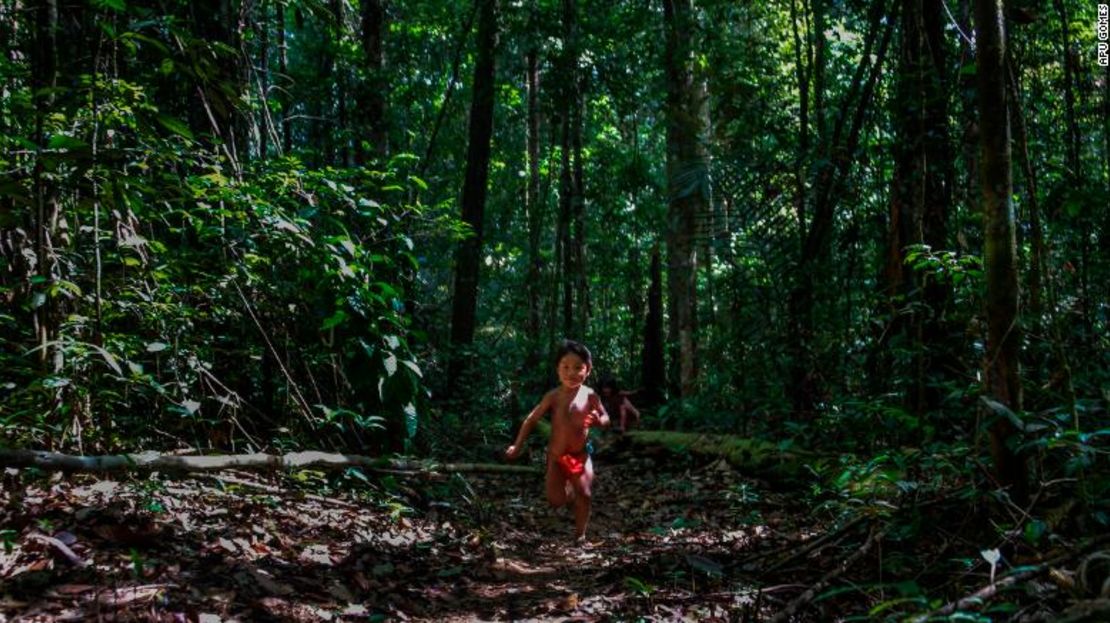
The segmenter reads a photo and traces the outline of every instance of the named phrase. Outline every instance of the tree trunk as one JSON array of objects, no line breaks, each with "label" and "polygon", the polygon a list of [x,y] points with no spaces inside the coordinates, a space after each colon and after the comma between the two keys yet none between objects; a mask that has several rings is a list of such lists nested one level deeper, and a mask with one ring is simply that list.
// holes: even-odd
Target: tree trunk
[{"label": "tree trunk", "polygon": [[1018,151],[1019,160],[1023,176],[1030,229],[1031,256],[1028,267],[1029,273],[1029,316],[1032,329],[1035,334],[1040,332],[1043,311],[1042,300],[1042,285],[1044,274],[1044,264],[1046,250],[1039,209],[1036,173],[1031,160],[1028,147],[1027,130],[1021,105],[1020,85],[1017,81],[1018,74],[1010,61],[1007,65],[1008,99],[1008,108],[1013,121],[1014,137],[1014,145]]},{"label": "tree trunk", "polygon": [[[347,102],[348,82],[347,78],[348,72],[346,64],[341,62],[337,63],[333,60],[335,66],[336,102],[336,128],[334,133],[339,139],[334,160],[341,166],[348,167],[352,166],[351,130]],[[344,46],[347,33],[346,18],[344,8],[345,0],[333,0],[333,12],[336,22],[334,37],[335,42],[340,49]],[[357,142],[361,141],[360,133],[356,133]]]},{"label": "tree trunk", "polygon": [[663,0],[666,47],[667,100],[665,110],[667,129],[667,171],[669,200],[666,237],[668,256],[668,294],[670,309],[669,342],[677,351],[671,360],[677,367],[677,386],[682,396],[695,394],[698,377],[697,346],[697,218],[708,211],[708,155],[704,143],[704,119],[700,113],[705,95],[703,82],[696,77],[693,59],[694,9],[692,0]]},{"label": "tree trunk", "polygon": [[259,139],[258,158],[265,161],[269,150],[269,142],[271,126],[268,101],[270,77],[269,60],[269,38],[270,26],[268,4],[264,2],[261,5],[262,17],[255,25],[259,40],[259,74],[258,81],[259,97],[261,104],[260,119],[256,124]]},{"label": "tree trunk", "polygon": [[[44,125],[46,116],[50,113],[55,97],[51,94],[43,94],[43,90],[55,87],[57,83],[57,51],[58,9],[56,0],[40,0],[33,5],[35,13],[34,45],[31,58],[32,71],[31,80],[35,94],[35,143],[45,146],[46,140]],[[56,188],[46,179],[42,161],[36,163],[33,173],[35,215],[32,227],[35,243],[35,268],[43,289],[55,280],[56,256],[53,245],[53,224],[56,220],[59,207]],[[57,328],[52,297],[46,297],[46,302],[35,308],[35,325],[39,349],[39,361],[45,367],[52,360],[49,344],[54,338]]]},{"label": "tree trunk", "polygon": [[1072,182],[1081,179],[1080,144],[1081,139],[1076,111],[1074,84],[1077,71],[1075,54],[1073,53],[1070,35],[1069,15],[1065,3],[1061,0],[1052,0],[1060,21],[1061,50],[1064,72],[1064,82],[1063,86],[1065,106],[1066,140],[1065,146],[1066,152],[1067,176]]},{"label": "tree trunk", "polygon": [[541,229],[543,221],[543,202],[540,194],[539,131],[540,133],[539,89],[538,44],[530,48],[527,54],[527,137],[528,181],[525,201],[528,221],[528,264],[527,281],[528,311],[526,330],[530,351],[535,351],[540,341],[541,319],[541,286],[542,260],[540,254]]},{"label": "tree trunk", "polygon": [[[1015,228],[1011,203],[1012,183],[1009,116],[1006,103],[1005,68],[1004,62],[1006,45],[1001,4],[994,0],[975,0],[975,15],[977,50],[977,78],[979,102],[981,187],[985,228],[985,268],[987,284],[987,303],[988,333],[986,353],[986,395],[1017,413],[1022,409],[1019,356],[1021,333],[1018,323],[1018,287]],[[1027,479],[1025,461],[1008,443],[1017,430],[1009,419],[986,411],[983,416],[991,418],[991,449],[999,482],[1009,488],[1010,497],[1022,505],[1027,497]]]},{"label": "tree trunk", "polygon": [[935,251],[945,248],[952,170],[948,142],[948,110],[945,68],[947,55],[943,36],[944,18],[939,0],[904,0],[902,14],[901,64],[897,75],[898,93],[894,106],[898,118],[894,178],[891,201],[887,275],[888,292],[907,298],[918,292],[925,305],[907,316],[899,314],[894,331],[908,333],[915,352],[912,371],[904,375],[913,379],[906,395],[906,403],[918,415],[938,406],[942,397],[934,388],[942,371],[940,359],[933,354],[942,349],[943,330],[939,321],[948,297],[946,288],[904,264],[908,245],[925,244]]},{"label": "tree trunk", "polygon": [[[641,254],[638,242],[634,240],[629,246],[628,265],[628,288],[626,292],[629,315],[629,329],[627,347],[628,359],[625,367],[631,374],[635,373],[636,366],[635,357],[640,348],[644,318],[644,301],[642,261]],[[626,382],[628,386],[636,386],[638,381],[630,377]]]},{"label": "tree trunk", "polygon": [[[635,377],[637,371],[642,375],[643,369],[638,364],[637,358],[643,347],[645,312],[645,296],[643,262],[640,251],[642,238],[641,227],[641,219],[635,217],[632,221],[631,242],[629,246],[629,288],[627,293],[630,316],[629,320],[628,357],[627,369]],[[633,110],[626,140],[631,144],[635,166],[642,165],[639,136],[639,110]],[[633,216],[641,214],[640,189],[634,186],[630,191],[629,198]],[[635,380],[631,378],[627,380],[629,386],[643,386],[643,378]]]},{"label": "tree trunk", "polygon": [[[1067,188],[1076,189],[1083,187],[1085,179],[1082,171],[1081,146],[1082,141],[1077,110],[1076,94],[1080,72],[1078,52],[1073,48],[1070,32],[1070,17],[1064,0],[1053,0],[1060,22],[1061,50],[1064,72],[1064,82],[1063,86],[1065,106],[1066,136],[1065,147]],[[1079,236],[1080,260],[1076,269],[1079,283],[1079,308],[1082,314],[1081,334],[1084,345],[1092,345],[1090,340],[1093,335],[1092,324],[1090,313],[1091,301],[1089,285],[1090,257],[1089,235]],[[1083,219],[1081,227],[1088,227],[1094,223]]]},{"label": "tree trunk", "polygon": [[237,79],[237,95],[230,108],[233,112],[230,123],[231,151],[235,159],[240,162],[247,162],[251,160],[252,148],[258,148],[253,142],[256,127],[253,115],[248,108],[238,110],[241,95],[250,96],[252,77],[255,65],[249,51],[249,45],[243,37],[243,33],[255,30],[254,2],[243,2],[237,3],[232,0],[226,0],[226,13],[233,21],[234,27],[228,28],[229,36],[237,52],[234,56],[235,75]]},{"label": "tree trunk", "polygon": [[647,312],[644,328],[644,334],[642,364],[642,381],[644,404],[650,406],[660,404],[664,397],[663,392],[666,382],[663,340],[662,264],[659,251],[657,246],[651,253],[650,281],[647,300]]},{"label": "tree trunk", "polygon": [[[286,8],[284,2],[278,1],[277,6],[277,13],[278,41],[279,53],[278,57],[279,63],[279,78],[284,86],[289,84],[288,75],[288,43],[286,33]],[[287,155],[291,153],[293,134],[292,130],[291,111],[292,103],[286,91],[282,89],[281,103],[282,129],[282,144],[283,154]]]},{"label": "tree trunk", "polygon": [[575,322],[578,334],[584,338],[589,325],[590,307],[586,262],[587,256],[587,245],[585,233],[585,213],[584,172],[582,150],[583,135],[584,98],[580,81],[580,72],[575,71],[574,119],[572,140],[573,162],[572,179],[573,189],[572,206],[573,228],[573,239],[572,248],[574,259],[573,285],[575,301]]},{"label": "tree trunk", "polygon": [[467,13],[466,19],[457,36],[451,67],[451,73],[443,99],[439,106],[438,112],[429,136],[419,171],[423,176],[432,159],[440,132],[456,86],[460,82],[459,73],[465,45],[473,28],[475,19],[480,11],[481,3],[476,2],[474,8]]},{"label": "tree trunk", "polygon": [[[799,33],[798,24],[797,0],[791,0],[791,23],[795,52],[796,78],[798,85],[800,110],[799,114],[798,147],[794,161],[795,194],[794,201],[800,239],[804,239],[806,218],[805,214],[806,196],[806,172],[809,153],[809,106],[810,68],[806,60],[809,54],[803,55],[802,39]],[[810,35],[808,30],[805,34],[805,41],[810,42]]]},{"label": "tree trunk", "polygon": [[578,47],[577,0],[562,0],[563,40],[564,49],[561,78],[564,86],[560,91],[562,114],[560,193],[559,241],[562,269],[562,324],[564,336],[582,339],[585,327],[582,309],[584,305],[584,256],[583,252],[584,218],[581,190],[582,179],[581,158],[581,109],[580,78],[578,68]]},{"label": "tree trunk", "polygon": [[[388,128],[385,116],[387,95],[389,86],[385,70],[383,35],[385,31],[385,19],[384,0],[362,0],[361,9],[361,39],[365,72],[367,77],[360,89],[359,108],[363,121],[355,142],[356,163],[363,165],[372,157],[381,159],[388,155]],[[367,151],[365,143],[370,143]]]},{"label": "tree trunk", "polygon": [[[978,137],[976,83],[974,73],[961,70],[975,62],[974,52],[968,39],[972,36],[971,11],[971,0],[959,0],[958,15],[958,28],[964,36],[960,36],[960,49],[958,66],[960,70],[959,85],[960,118],[965,121],[961,132],[960,147],[965,168],[957,185],[953,203],[963,205],[973,205],[976,200],[976,189],[978,178]],[[968,250],[959,236],[962,251]]]},{"label": "tree trunk", "polygon": [[562,291],[561,304],[561,324],[563,336],[567,338],[575,338],[573,323],[573,297],[572,277],[574,273],[572,243],[570,234],[573,212],[573,179],[571,171],[571,123],[570,119],[571,109],[564,87],[563,92],[563,106],[561,118],[559,202],[556,237],[557,277],[558,288]]},{"label": "tree trunk", "polygon": [[[335,150],[333,125],[336,79],[335,75],[336,55],[335,51],[340,42],[332,40],[333,32],[325,20],[321,20],[319,36],[322,44],[318,49],[315,88],[319,90],[305,102],[310,114],[307,120],[307,146],[314,154],[307,158],[311,165],[321,167],[334,163]],[[332,0],[327,5],[334,15],[337,0]]]},{"label": "tree trunk", "polygon": [[811,36],[808,44],[812,49],[809,67],[812,72],[814,81],[813,90],[814,117],[813,122],[816,127],[818,147],[826,151],[822,152],[823,157],[828,157],[828,132],[826,80],[827,48],[826,0],[810,0],[810,12],[812,16],[812,27],[810,31]]},{"label": "tree trunk", "polygon": [[238,33],[233,24],[238,24],[238,15],[232,16],[230,0],[204,0],[189,4],[196,35],[210,42],[218,42],[237,52],[231,59],[228,54],[221,52],[212,75],[198,85],[197,90],[200,101],[190,108],[190,126],[200,128],[209,127],[213,136],[223,143],[224,154],[233,160],[232,166],[238,169],[237,145],[244,143],[238,135],[235,113],[244,85],[243,79],[246,59],[239,58],[240,44]]},{"label": "tree trunk", "polygon": [[[495,91],[495,55],[497,44],[497,0],[474,0],[481,6],[477,34],[477,55],[474,72],[473,95],[469,118],[467,162],[462,193],[462,219],[473,233],[460,241],[456,252],[451,334],[453,346],[463,347],[472,343],[476,327],[477,296],[483,235],[483,227],[493,126],[493,114]],[[454,383],[462,370],[461,359],[454,357],[449,374],[449,382]]]}]

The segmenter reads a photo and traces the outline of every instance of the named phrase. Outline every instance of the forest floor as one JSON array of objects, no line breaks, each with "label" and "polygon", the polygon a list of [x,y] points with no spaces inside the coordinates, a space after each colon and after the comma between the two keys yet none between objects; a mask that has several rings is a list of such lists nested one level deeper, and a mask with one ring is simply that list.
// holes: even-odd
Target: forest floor
[{"label": "forest floor", "polygon": [[[868,612],[881,598],[904,605],[889,577],[884,585],[880,524],[861,514],[846,522],[802,504],[803,496],[739,474],[721,461],[695,464],[687,457],[636,456],[616,448],[598,455],[594,515],[586,544],[572,542],[573,521],[566,509],[550,510],[543,501],[542,475],[456,475],[440,480],[373,479],[376,494],[365,499],[320,495],[326,482],[311,474],[299,485],[242,472],[167,480],[106,480],[85,475],[6,484],[0,503],[0,621],[154,620],[169,621],[314,621],[697,620],[701,621],[830,620]],[[971,586],[987,580],[981,563],[976,575],[963,578]]]}]

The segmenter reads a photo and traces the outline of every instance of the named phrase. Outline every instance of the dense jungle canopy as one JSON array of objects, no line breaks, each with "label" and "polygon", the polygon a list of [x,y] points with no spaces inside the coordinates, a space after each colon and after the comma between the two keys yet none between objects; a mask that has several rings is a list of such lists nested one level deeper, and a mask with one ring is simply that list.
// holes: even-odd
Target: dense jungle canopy
[{"label": "dense jungle canopy", "polygon": [[[1110,81],[1106,5],[1074,0],[31,0],[0,0],[0,545],[0,620],[515,620],[847,620],[1098,621],[1110,616]],[[594,359],[587,385],[606,384],[640,411],[624,431],[595,431],[592,541],[572,543],[569,515],[545,509],[542,477],[550,428],[541,425],[517,462],[504,456],[526,415],[559,380],[553,355],[564,338],[586,343]]]}]

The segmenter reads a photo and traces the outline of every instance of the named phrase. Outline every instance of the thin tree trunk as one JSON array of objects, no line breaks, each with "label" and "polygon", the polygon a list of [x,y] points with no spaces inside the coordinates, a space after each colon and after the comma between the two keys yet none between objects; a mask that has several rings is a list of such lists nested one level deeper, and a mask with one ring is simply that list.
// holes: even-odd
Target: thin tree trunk
[{"label": "thin tree trunk", "polygon": [[421,161],[420,174],[423,175],[430,163],[435,150],[437,139],[452,98],[456,86],[459,82],[459,71],[466,40],[468,39],[482,4],[476,2],[474,8],[467,13],[467,17],[458,35],[451,67],[451,74],[448,80],[447,87],[429,137],[424,156]]},{"label": "thin tree trunk", "polygon": [[664,397],[663,392],[666,382],[663,339],[662,263],[657,245],[652,252],[650,270],[650,280],[647,299],[647,315],[645,321],[641,372],[644,403],[649,406],[660,404]]},{"label": "thin tree trunk", "polygon": [[1064,70],[1064,86],[1065,116],[1067,139],[1065,147],[1066,151],[1067,174],[1072,181],[1081,180],[1080,143],[1081,139],[1076,111],[1074,86],[1076,70],[1075,64],[1076,59],[1072,49],[1070,34],[1069,15],[1065,3],[1061,0],[1052,0],[1060,20],[1061,54]]},{"label": "thin tree trunk", "polygon": [[588,287],[586,262],[587,256],[587,245],[585,231],[585,211],[584,172],[582,151],[583,133],[584,98],[580,82],[579,72],[576,71],[576,81],[574,111],[574,123],[572,139],[573,162],[572,179],[573,188],[572,211],[574,231],[573,238],[574,271],[573,284],[575,303],[575,321],[579,334],[584,338],[586,329],[589,325],[590,309],[590,300]]},{"label": "thin tree trunk", "polygon": [[[57,85],[57,50],[58,8],[56,0],[40,0],[33,5],[35,13],[35,27],[31,83],[36,94],[35,103],[35,143],[45,145],[45,120],[53,104],[54,96],[42,92]],[[37,161],[33,174],[35,209],[35,217],[32,229],[35,237],[36,272],[42,280],[43,287],[53,281],[56,256],[53,248],[51,224],[55,222],[58,209],[56,191],[44,175],[43,163]],[[48,346],[57,330],[53,310],[52,297],[47,297],[46,302],[35,309],[35,323],[40,350],[39,355],[40,363],[45,367],[51,359],[51,350]]]},{"label": "thin tree trunk", "polygon": [[[1077,52],[1073,48],[1070,32],[1070,17],[1065,2],[1061,0],[1053,0],[1060,20],[1061,50],[1064,72],[1064,90],[1066,133],[1067,138],[1065,145],[1066,155],[1068,188],[1075,189],[1082,186],[1085,179],[1082,172],[1080,127],[1077,110],[1076,94],[1079,71]],[[1080,238],[1080,260],[1077,269],[1079,285],[1080,307],[1082,315],[1082,340],[1085,345],[1090,345],[1090,339],[1093,334],[1090,315],[1091,303],[1089,287],[1090,253],[1089,236],[1083,234]]]},{"label": "thin tree trunk", "polygon": [[[1021,332],[1018,325],[1019,293],[1016,258],[1016,239],[1011,202],[1012,184],[1009,117],[1006,103],[1005,66],[1006,45],[1001,4],[993,0],[975,0],[975,12],[981,155],[981,187],[985,226],[984,253],[987,288],[988,335],[986,353],[986,395],[1018,414],[1022,407],[1019,355]],[[991,421],[991,449],[999,482],[1009,488],[1010,497],[1022,505],[1027,497],[1027,477],[1024,457],[1012,449],[1008,442],[1016,432],[1016,426],[1007,418],[986,412]]]},{"label": "thin tree trunk", "polygon": [[1007,63],[1008,91],[1009,96],[1008,107],[1013,123],[1015,145],[1023,174],[1028,215],[1030,223],[1031,249],[1031,256],[1028,268],[1029,272],[1029,309],[1030,325],[1035,334],[1040,332],[1043,311],[1042,304],[1042,284],[1044,276],[1045,244],[1040,215],[1036,173],[1029,154],[1026,126],[1021,103],[1020,86],[1017,81],[1017,74],[1011,62]]},{"label": "thin tree trunk", "polygon": [[[546,324],[547,330],[545,336],[549,344],[555,343],[563,329],[561,318],[561,292],[563,268],[562,250],[563,242],[563,215],[561,199],[562,195],[560,166],[556,159],[557,155],[561,156],[562,137],[562,127],[561,118],[557,113],[552,122],[548,124],[548,144],[552,146],[547,155],[547,174],[541,194],[546,197],[551,194],[551,189],[557,189],[559,202],[555,207],[555,215],[556,225],[554,234],[551,239],[551,256],[553,260],[552,268],[545,275],[543,292],[544,294],[543,307],[548,315]],[[554,145],[560,145],[560,149],[555,149]],[[559,88],[552,89],[557,93]]]},{"label": "thin tree trunk", "polygon": [[540,195],[539,132],[540,131],[538,45],[534,45],[527,53],[527,138],[528,180],[526,196],[526,206],[528,222],[528,275],[527,279],[528,309],[526,332],[532,351],[538,346],[540,339],[541,316],[540,297],[542,265],[540,247],[543,207],[543,201]]},{"label": "thin tree trunk", "polygon": [[572,284],[572,277],[574,273],[572,243],[570,233],[572,218],[573,179],[571,169],[571,122],[570,118],[571,109],[564,91],[564,102],[561,123],[559,196],[559,215],[557,221],[556,241],[558,286],[562,292],[561,303],[561,326],[564,337],[575,337],[573,323],[573,310],[574,294]]},{"label": "thin tree trunk", "polygon": [[[639,351],[643,333],[642,329],[644,320],[644,300],[642,259],[638,241],[634,241],[629,247],[628,264],[628,274],[629,284],[626,292],[629,315],[629,334],[627,346],[628,360],[625,368],[634,375],[636,369],[635,360],[635,354]],[[625,382],[633,387],[637,383],[636,379],[630,378]]]},{"label": "thin tree trunk", "polygon": [[[799,120],[798,148],[796,153],[794,166],[795,186],[794,202],[800,240],[804,240],[806,218],[805,214],[806,196],[806,165],[808,158],[810,133],[809,122],[809,107],[810,67],[806,61],[808,56],[803,55],[802,39],[799,34],[798,25],[797,0],[791,0],[791,22],[795,53],[796,76],[799,92],[799,103],[800,107]],[[810,41],[810,34],[806,31],[806,41]]]},{"label": "thin tree trunk", "polygon": [[[255,30],[254,2],[244,2],[236,3],[231,0],[227,0],[226,13],[229,17],[234,15],[234,27],[228,28],[229,36],[239,54],[235,58],[235,66],[238,89],[235,93],[249,96],[251,88],[251,76],[254,69],[254,62],[249,52],[248,45],[244,40],[243,33]],[[231,116],[232,152],[240,162],[248,162],[252,155],[252,148],[258,148],[254,141],[254,137],[260,134],[253,114],[246,110],[236,111],[238,101],[232,103],[231,109],[239,113]],[[233,13],[237,6],[238,14]],[[242,154],[238,154],[241,146]]]},{"label": "thin tree trunk", "polygon": [[[924,126],[925,104],[923,69],[923,22],[921,0],[903,0],[902,5],[900,61],[896,77],[896,96],[890,101],[895,113],[894,163],[889,216],[886,275],[886,292],[891,301],[893,320],[888,335],[908,335],[916,350],[915,363],[920,363],[920,344],[913,344],[919,320],[906,316],[894,301],[902,300],[904,305],[911,303],[907,297],[918,288],[913,271],[905,263],[907,246],[923,243],[922,224],[925,200],[924,186],[925,182]],[[921,413],[919,394],[923,381],[919,366],[915,365],[913,371],[899,370],[892,376],[913,378],[905,402]]]},{"label": "thin tree trunk", "polygon": [[[701,243],[698,253],[698,262],[703,269],[704,289],[705,297],[699,297],[701,308],[695,308],[694,315],[700,319],[708,319],[708,324],[704,325],[699,322],[699,340],[712,338],[712,334],[706,336],[706,331],[712,331],[721,326],[718,320],[716,282],[714,275],[714,245],[717,239],[719,228],[718,209],[713,192],[710,175],[712,168],[712,157],[708,143],[703,146],[705,153],[705,167],[707,178],[704,200],[705,207],[701,218],[697,219],[696,241]],[[709,80],[703,72],[700,77],[698,111],[703,131],[702,143],[707,143],[715,136],[709,107],[710,93]]]},{"label": "thin tree trunk", "polygon": [[791,339],[788,348],[791,360],[787,392],[793,397],[794,409],[800,413],[812,413],[821,390],[818,381],[820,374],[811,350],[814,331],[814,287],[817,282],[814,272],[823,268],[832,240],[834,217],[842,180],[847,177],[856,151],[865,118],[869,111],[877,81],[886,57],[894,26],[897,10],[882,23],[885,5],[878,3],[872,5],[869,29],[864,50],[840,109],[827,146],[818,150],[832,155],[831,161],[825,162],[816,168],[813,184],[813,216],[806,233],[794,275],[794,283],[788,297],[787,310],[791,326]]},{"label": "thin tree trunk", "polygon": [[906,395],[906,403],[918,414],[939,406],[941,395],[935,390],[937,377],[943,374],[937,353],[944,332],[939,321],[948,297],[944,286],[905,265],[906,247],[922,243],[934,250],[945,248],[952,172],[948,141],[948,113],[945,69],[947,61],[943,35],[944,19],[939,0],[903,0],[901,62],[898,74],[899,92],[894,104],[899,120],[893,190],[891,194],[890,235],[888,251],[887,283],[889,294],[907,297],[918,291],[927,310],[917,308],[908,316],[898,315],[897,327],[890,332],[908,332],[914,344],[913,381]]},{"label": "thin tree trunk", "polygon": [[669,198],[667,232],[668,270],[668,290],[670,310],[669,341],[677,350],[672,360],[677,366],[677,385],[682,396],[695,394],[698,377],[697,344],[697,218],[708,211],[708,156],[704,143],[704,130],[701,112],[704,83],[696,77],[693,60],[694,9],[692,0],[663,0],[666,49],[667,102],[665,109],[667,128],[667,173]]},{"label": "thin tree trunk", "polygon": [[268,95],[270,79],[269,62],[269,38],[270,26],[267,3],[261,2],[262,19],[255,24],[259,37],[259,97],[261,101],[260,121],[257,125],[259,134],[259,145],[258,156],[260,160],[266,160],[269,149],[269,134],[270,130],[268,100]]},{"label": "thin tree trunk", "polygon": [[[359,108],[364,121],[363,127],[356,137],[355,144],[356,163],[365,164],[370,157],[383,158],[388,155],[388,127],[386,121],[386,102],[389,85],[386,77],[383,38],[385,31],[385,13],[383,0],[362,0],[361,29],[361,39],[365,70],[367,78],[361,86]],[[362,130],[366,132],[366,140],[369,144],[370,149],[368,154],[364,144]]]},{"label": "thin tree trunk", "polygon": [[[1047,318],[1044,312],[1041,295],[1047,275],[1047,249],[1043,231],[1037,194],[1036,173],[1029,154],[1026,126],[1021,106],[1020,85],[1017,81],[1017,74],[1012,65],[1012,60],[1007,58],[1008,105],[1015,132],[1014,144],[1017,149],[1025,183],[1027,209],[1029,216],[1032,253],[1028,267],[1030,287],[1030,325],[1035,336],[1041,334],[1046,320],[1052,345],[1063,375],[1063,385],[1068,395],[1073,421],[1078,422],[1078,413],[1076,409],[1076,395],[1071,361],[1060,336],[1055,319],[1056,301],[1049,288],[1049,301]],[[1040,359],[1034,362],[1034,368],[1048,368],[1046,360]],[[1031,355],[1036,356],[1035,350]]]},{"label": "thin tree trunk", "polygon": [[[640,221],[637,217],[632,223],[631,242],[629,253],[630,270],[629,297],[630,325],[628,351],[628,371],[634,371],[638,367],[635,360],[638,352],[640,352],[644,334],[645,308],[645,297],[642,260],[640,253],[641,236]],[[634,162],[639,166],[642,156],[640,152],[638,110],[634,110],[632,114],[630,133],[628,139],[632,145]],[[640,208],[639,189],[635,187],[630,190],[630,200],[633,215],[638,215]],[[640,384],[644,382],[641,377]]]},{"label": "thin tree trunk", "polygon": [[[317,156],[311,161],[315,166],[334,164],[335,150],[334,140],[335,134],[332,127],[334,117],[335,87],[336,81],[335,72],[336,56],[335,52],[338,42],[331,41],[331,31],[326,22],[319,25],[322,31],[319,36],[324,40],[318,51],[316,77],[316,87],[319,91],[305,103],[311,114],[308,123],[308,145]],[[333,13],[338,0],[331,0],[329,7]]]},{"label": "thin tree trunk", "polygon": [[190,127],[210,127],[212,134],[238,176],[240,169],[238,146],[247,144],[245,140],[245,122],[237,112],[240,97],[247,83],[244,78],[249,59],[242,56],[241,38],[237,27],[246,17],[233,12],[231,0],[200,0],[188,4],[197,36],[210,41],[219,43],[236,52],[232,57],[221,52],[218,63],[214,64],[213,74],[195,88],[199,99],[189,110]]},{"label": "thin tree trunk", "polygon": [[960,69],[959,86],[961,113],[961,118],[965,121],[961,137],[962,160],[965,166],[954,202],[958,204],[971,205],[975,202],[975,191],[978,179],[978,135],[976,91],[976,80],[973,72],[966,72],[961,69],[975,62],[974,51],[971,47],[970,36],[972,36],[971,15],[971,0],[959,0],[958,17],[958,27],[960,35],[960,46],[959,65]]},{"label": "thin tree trunk", "polygon": [[[826,107],[826,91],[825,86],[827,41],[826,36],[826,0],[810,0],[810,12],[812,16],[812,28],[810,32],[813,57],[808,65],[813,75],[814,125],[816,126],[818,146],[823,149],[827,150],[829,146],[828,139],[828,123]],[[828,157],[828,152],[824,151],[821,156]]]},{"label": "thin tree trunk", "polygon": [[[952,188],[955,175],[949,129],[950,58],[945,32],[948,23],[943,0],[923,0],[922,21],[924,46],[922,75],[925,113],[923,121],[924,187],[924,204],[922,208],[922,241],[933,250],[948,249],[949,220],[952,202]],[[949,375],[946,365],[951,361],[944,343],[948,332],[945,310],[951,297],[949,286],[937,279],[926,279],[923,285],[923,297],[929,312],[919,321],[922,349],[916,404],[921,411],[939,408],[944,398],[942,388]]]},{"label": "thin tree trunk", "polygon": [[[477,55],[474,72],[473,93],[469,122],[467,163],[462,193],[462,218],[473,234],[460,241],[456,254],[451,334],[453,346],[462,347],[472,344],[476,326],[477,297],[483,234],[483,227],[493,127],[493,112],[495,96],[495,56],[497,44],[497,0],[474,0],[480,5],[477,38]],[[454,356],[449,374],[449,383],[455,383],[462,369],[462,359]]]},{"label": "thin tree trunk", "polygon": [[564,86],[561,93],[563,131],[561,143],[560,208],[559,231],[562,266],[562,322],[563,332],[566,337],[582,337],[581,333],[585,328],[580,312],[584,299],[584,292],[580,290],[583,254],[581,237],[584,233],[584,224],[581,220],[583,214],[580,191],[581,175],[580,152],[580,103],[578,61],[578,51],[577,0],[562,0],[563,50],[562,79]]},{"label": "thin tree trunk", "polygon": [[[288,74],[288,43],[286,31],[286,3],[280,0],[277,4],[277,18],[279,59],[279,78],[283,86],[289,85]],[[292,103],[287,91],[283,88],[281,92],[282,114],[282,142],[283,154],[289,155],[292,150],[292,140],[293,136],[291,116]]]},{"label": "thin tree trunk", "polygon": [[[7,264],[8,270],[0,271],[0,304],[9,305],[15,301],[20,291],[29,281],[27,261],[21,251],[22,239],[26,234],[23,228],[6,224],[0,227],[0,264]],[[0,50],[9,66],[17,66],[21,53],[17,46],[19,29],[19,22],[16,17],[16,7],[5,0],[0,0]],[[15,90],[15,72],[8,72],[7,82],[0,85],[0,134],[7,134],[10,130],[9,122],[11,114],[10,110],[11,98],[7,96]],[[0,218],[5,221],[15,220],[6,218],[15,214],[14,196],[10,193],[0,194]]]},{"label": "thin tree trunk", "polygon": [[[337,126],[335,134],[339,137],[338,152],[335,159],[343,166],[348,167],[353,164],[351,142],[352,131],[348,114],[347,97],[348,88],[347,79],[348,73],[346,64],[339,62],[335,68],[337,119]],[[334,36],[338,46],[343,46],[347,37],[347,28],[344,8],[345,0],[333,0],[333,12],[335,16],[336,24]],[[361,137],[356,133],[356,141],[360,143]]]}]

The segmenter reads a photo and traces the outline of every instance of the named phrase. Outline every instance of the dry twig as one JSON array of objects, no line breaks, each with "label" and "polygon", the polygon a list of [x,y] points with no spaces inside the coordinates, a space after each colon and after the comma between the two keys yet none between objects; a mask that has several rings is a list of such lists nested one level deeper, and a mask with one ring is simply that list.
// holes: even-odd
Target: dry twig
[{"label": "dry twig", "polygon": [[801,608],[816,598],[819,592],[829,585],[832,581],[850,568],[860,559],[868,553],[873,546],[883,538],[890,528],[889,526],[877,533],[873,530],[858,550],[846,559],[834,569],[823,576],[819,581],[793,600],[782,610],[770,619],[770,623],[781,623],[788,620]]}]

